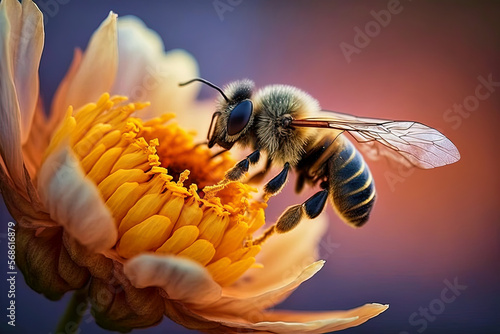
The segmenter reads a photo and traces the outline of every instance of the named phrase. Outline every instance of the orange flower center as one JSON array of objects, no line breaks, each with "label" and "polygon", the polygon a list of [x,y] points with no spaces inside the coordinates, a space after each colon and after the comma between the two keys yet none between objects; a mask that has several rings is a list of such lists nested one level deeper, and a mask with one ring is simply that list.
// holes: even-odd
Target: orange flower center
[{"label": "orange flower center", "polygon": [[222,154],[214,158],[206,146],[193,144],[193,135],[172,122],[173,113],[145,122],[130,115],[148,104],[126,103],[124,97],[114,97],[104,94],[96,104],[88,104],[72,115],[68,113],[63,125],[52,141],[47,153],[51,152],[65,134],[70,138],[70,144],[87,176],[96,184],[104,201],[114,217],[119,238],[114,248],[117,254],[125,260],[143,252],[151,252],[181,256],[197,261],[208,269],[215,281],[222,285],[231,284],[255,263],[255,256],[260,250],[260,246],[251,243],[253,233],[264,224],[264,210],[266,204],[252,200],[251,193],[256,190],[239,182],[229,183],[216,195],[207,199],[199,189],[216,183],[222,179],[226,170],[234,164],[227,154]]}]

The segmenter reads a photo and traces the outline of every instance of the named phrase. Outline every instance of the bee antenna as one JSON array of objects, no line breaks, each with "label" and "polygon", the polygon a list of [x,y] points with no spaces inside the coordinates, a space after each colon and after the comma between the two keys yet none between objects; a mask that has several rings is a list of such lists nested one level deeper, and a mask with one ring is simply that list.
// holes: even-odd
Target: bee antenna
[{"label": "bee antenna", "polygon": [[203,83],[215,89],[220,92],[220,93],[226,101],[227,102],[229,103],[230,102],[228,98],[224,93],[222,89],[214,84],[204,79],[200,78],[195,78],[193,79],[183,83],[179,83],[179,86],[184,86],[196,81]]}]

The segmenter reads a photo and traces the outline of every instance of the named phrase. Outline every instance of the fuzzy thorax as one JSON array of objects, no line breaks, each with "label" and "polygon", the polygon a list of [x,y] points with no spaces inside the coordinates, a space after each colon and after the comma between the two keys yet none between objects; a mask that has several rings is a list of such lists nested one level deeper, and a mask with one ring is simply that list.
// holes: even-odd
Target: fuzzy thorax
[{"label": "fuzzy thorax", "polygon": [[270,158],[277,163],[283,163],[288,162],[295,165],[300,159],[308,142],[316,130],[309,128],[293,128],[285,126],[286,118],[299,119],[307,117],[315,113],[320,110],[319,103],[315,99],[305,92],[294,87],[283,85],[272,85],[264,88],[257,92],[254,100],[256,101],[255,105],[257,136],[257,144],[260,148],[268,153]]}]

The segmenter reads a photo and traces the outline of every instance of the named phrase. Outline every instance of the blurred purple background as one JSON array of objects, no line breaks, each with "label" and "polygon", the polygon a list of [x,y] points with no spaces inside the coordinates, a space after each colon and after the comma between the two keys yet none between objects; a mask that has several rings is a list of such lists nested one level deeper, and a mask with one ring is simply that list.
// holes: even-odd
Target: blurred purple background
[{"label": "blurred purple background", "polygon": [[[334,243],[334,247],[321,247],[320,253],[327,261],[325,267],[311,280],[305,283],[278,308],[304,310],[348,309],[369,302],[390,303],[390,308],[385,313],[361,326],[343,331],[349,333],[500,333],[499,307],[496,299],[500,296],[500,216],[498,127],[500,123],[500,3],[496,1],[402,1],[382,27],[372,15],[386,9],[395,1],[232,1],[231,9],[219,16],[212,1],[70,1],[36,1],[46,16],[46,42],[40,70],[42,95],[47,104],[68,67],[75,47],[85,48],[91,34],[112,9],[121,16],[134,13],[162,36],[166,49],[183,48],[192,53],[198,61],[202,77],[221,85],[235,79],[246,77],[253,79],[258,86],[276,83],[295,85],[311,93],[325,109],[381,118],[417,120],[437,128],[448,136],[460,150],[463,159],[457,164],[433,170],[399,171],[392,169],[383,161],[370,163],[378,191],[378,200],[369,223],[361,229],[355,230],[343,224],[330,207],[327,212],[331,223],[324,244]],[[13,332],[2,313],[1,332],[30,333],[52,333],[69,299],[68,295],[58,302],[51,302],[27,288],[20,273],[17,280],[17,328]],[[312,191],[296,196],[290,191],[273,198],[268,220],[274,220],[286,206],[303,201]],[[478,77],[489,79],[497,83],[488,97],[474,105]],[[166,319],[158,327],[133,332],[140,333],[183,333],[188,331]],[[456,281],[463,287],[452,303],[439,302],[446,283]],[[87,314],[82,325],[82,333],[104,333]],[[471,111],[462,116],[447,109],[464,102]],[[368,29],[369,41],[355,40],[355,28]],[[340,46],[355,45],[356,41],[360,47],[347,58]],[[7,254],[4,227],[0,235],[0,254]],[[10,218],[2,204],[0,220],[5,227]],[[2,310],[6,308],[5,280],[2,280]],[[201,98],[215,97],[213,90],[202,89]],[[419,313],[425,308],[431,308],[427,317]]]}]

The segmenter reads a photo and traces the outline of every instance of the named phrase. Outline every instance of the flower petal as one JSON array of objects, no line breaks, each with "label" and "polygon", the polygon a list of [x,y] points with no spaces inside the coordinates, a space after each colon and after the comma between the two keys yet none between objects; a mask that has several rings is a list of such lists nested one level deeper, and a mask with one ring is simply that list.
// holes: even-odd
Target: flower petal
[{"label": "flower petal", "polygon": [[218,300],[216,302],[209,305],[204,305],[204,309],[200,309],[200,314],[211,313],[235,316],[241,316],[241,314],[260,314],[263,310],[273,306],[280,302],[290,294],[303,282],[309,279],[323,267],[325,261],[318,261],[303,269],[301,273],[291,281],[284,285],[251,297],[241,298],[237,296],[228,296],[224,289],[224,295]]},{"label": "flower petal", "polygon": [[22,2],[22,25],[20,33],[16,50],[16,58],[14,64],[14,78],[21,115],[21,133],[22,143],[26,142],[28,138],[32,120],[36,106],[38,102],[39,88],[39,76],[38,72],[40,60],[44,43],[43,16],[37,6],[31,1],[27,0]]},{"label": "flower petal", "polygon": [[154,64],[159,55],[163,53],[163,42],[156,32],[147,28],[143,22],[138,18],[134,16],[125,16],[119,18],[117,23],[118,33],[118,42],[119,58],[117,79],[114,84],[112,91],[119,94],[126,93],[133,93],[132,99],[139,97],[143,100],[145,97],[138,89],[143,81],[148,67]]},{"label": "flower petal", "polygon": [[[60,86],[57,92],[52,108],[52,116],[51,123],[52,127],[56,126],[62,118],[69,105],[73,105],[75,111],[76,110],[90,101],[98,100],[102,93],[110,91],[115,80],[118,62],[117,30],[116,25],[117,15],[111,12],[96,31],[91,38],[84,54],[80,61],[78,53],[75,54],[75,59],[65,80],[70,79],[64,86]],[[66,90],[65,94],[61,94],[59,90]]]},{"label": "flower petal", "polygon": [[42,201],[50,214],[51,218],[63,226],[68,233],[82,244],[97,252],[103,251],[112,247],[117,242],[117,232],[112,215],[101,198],[98,190],[94,183],[85,177],[77,159],[68,147],[62,146],[58,150],[48,156],[41,167],[38,182],[38,189]]},{"label": "flower petal", "polygon": [[49,123],[47,127],[50,131],[54,131],[57,127],[63,118],[68,107],[66,99],[68,91],[75,77],[78,72],[82,59],[82,51],[76,47],[74,54],[71,64],[63,79],[59,85],[52,101]]},{"label": "flower petal", "polygon": [[43,109],[42,101],[40,99],[35,109],[27,141],[22,146],[24,162],[31,178],[36,180],[36,175],[40,167],[44,153],[49,144],[50,137],[53,133],[48,130],[47,123],[47,119]]},{"label": "flower petal", "polygon": [[199,89],[198,84],[179,88],[178,83],[192,79],[198,75],[197,63],[190,54],[182,50],[174,50],[164,53],[163,43],[159,35],[147,27],[139,18],[132,16],[128,16],[119,18],[118,25],[119,68],[112,93],[129,96],[134,100],[151,101],[151,107],[141,112],[137,115],[144,119],[156,117],[167,112],[175,112],[180,115],[193,100]]},{"label": "flower petal", "polygon": [[215,317],[206,317],[213,321],[219,321],[222,325],[234,328],[241,329],[251,330],[259,332],[284,333],[323,333],[341,330],[359,325],[376,316],[387,309],[389,305],[375,304],[366,304],[362,306],[348,311],[316,312],[284,312],[280,311],[276,312],[264,312],[259,315],[254,315],[253,321],[248,322],[244,320],[235,318],[231,319],[218,319]]},{"label": "flower petal", "polygon": [[[324,261],[318,261],[311,264],[317,257],[317,249],[318,241],[326,228],[326,218],[320,218],[312,222],[305,221],[289,233],[281,235],[275,235],[266,242],[262,252],[266,254],[259,260],[264,264],[264,268],[257,268],[249,269],[249,274],[245,274],[240,280],[230,287],[225,287],[222,292],[222,298],[209,306],[210,310],[222,314],[236,316],[243,313],[260,313],[264,309],[271,307],[281,302],[287,297],[303,282],[311,277],[322,268]],[[278,256],[285,253],[287,256]]]},{"label": "flower petal", "polygon": [[2,12],[2,16],[8,21],[9,25],[9,30],[2,30],[7,36],[12,37],[8,39],[9,47],[13,52],[12,56],[16,56],[17,45],[21,34],[22,24],[22,5],[18,1],[12,0],[8,0],[0,2],[0,12]]},{"label": "flower petal", "polygon": [[335,311],[311,312],[289,311],[281,311],[279,310],[266,312],[265,317],[265,321],[288,321],[292,322],[295,321],[308,322],[317,321],[323,319],[332,319],[351,318],[355,317],[359,320],[356,325],[358,325],[367,320],[379,314],[388,309],[389,305],[385,305],[377,303],[369,303],[362,306],[349,310]]},{"label": "flower petal", "polygon": [[51,220],[50,215],[45,210],[45,208],[38,198],[38,193],[28,177],[28,171],[25,169],[26,181],[26,193],[24,194],[19,193],[15,187],[12,180],[8,177],[3,167],[0,164],[0,192],[7,207],[11,215],[20,226],[33,228],[40,227],[54,227],[58,225],[55,222]]},{"label": "flower petal", "polygon": [[171,112],[176,113],[178,122],[184,127],[186,118],[189,122],[187,125],[191,124],[197,115],[187,112],[189,107],[200,89],[200,85],[191,85],[179,87],[179,83],[185,82],[198,76],[198,68],[196,60],[186,51],[179,49],[169,51],[158,59],[158,63],[154,65],[152,75],[159,84],[156,89],[151,91],[151,96],[149,100],[152,106],[161,106],[163,109],[155,108],[149,108],[145,111],[149,113],[145,115],[140,114],[140,116],[149,118],[156,117],[166,112]]},{"label": "flower petal", "polygon": [[21,11],[20,4],[16,1],[9,0],[0,2],[0,107],[0,154],[7,171],[15,185],[24,190],[26,183],[23,174],[23,163],[21,147],[21,117],[15,85],[14,76],[15,44],[11,36],[19,36],[21,17]]},{"label": "flower petal", "polygon": [[324,244],[319,242],[327,228],[328,222],[326,215],[322,215],[314,220],[303,220],[296,228],[289,232],[284,234],[274,235],[266,241],[262,250],[257,257],[257,262],[262,264],[264,268],[251,268],[235,285],[224,290],[225,293],[242,297],[254,296],[287,283],[301,273],[304,268],[318,259],[318,247]]},{"label": "flower petal", "polygon": [[205,305],[219,299],[221,294],[221,288],[211,277],[204,267],[193,261],[179,257],[145,254],[133,258],[124,265],[124,272],[134,286],[138,288],[152,287],[155,286],[163,288],[169,299],[195,305]]},{"label": "flower petal", "polygon": [[[207,99],[205,100],[198,100],[184,112],[176,114],[176,122],[183,128],[191,131],[195,131],[195,142],[201,142],[206,140],[211,118],[214,112],[216,107],[213,99]],[[231,150],[231,156],[238,158],[242,158],[248,154],[243,148],[234,146]],[[261,170],[265,165],[265,159],[260,159],[263,161],[262,165],[256,165],[255,170]],[[201,121],[193,121],[196,119]]]}]

